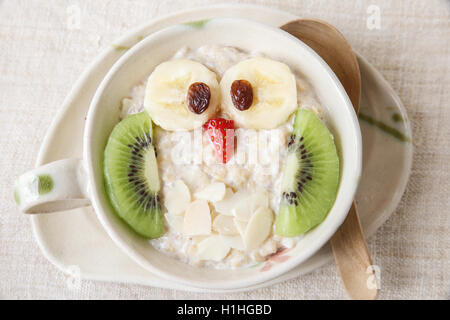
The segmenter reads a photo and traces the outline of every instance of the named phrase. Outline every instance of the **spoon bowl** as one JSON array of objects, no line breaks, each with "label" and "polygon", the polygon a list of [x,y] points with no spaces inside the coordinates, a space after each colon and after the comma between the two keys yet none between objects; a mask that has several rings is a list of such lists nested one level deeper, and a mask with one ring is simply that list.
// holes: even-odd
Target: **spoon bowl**
[{"label": "spoon bowl", "polygon": [[282,26],[281,29],[295,36],[310,47],[321,56],[334,72],[345,89],[351,101],[356,112],[358,112],[361,92],[361,80],[359,66],[355,55],[350,45],[341,33],[333,26],[323,21],[315,19],[300,19],[288,23]]}]

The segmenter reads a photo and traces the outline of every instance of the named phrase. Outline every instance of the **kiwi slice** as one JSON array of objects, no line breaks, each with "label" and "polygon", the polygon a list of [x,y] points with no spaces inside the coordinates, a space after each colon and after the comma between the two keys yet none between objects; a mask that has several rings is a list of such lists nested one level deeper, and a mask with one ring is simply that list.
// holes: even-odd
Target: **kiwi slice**
[{"label": "kiwi slice", "polygon": [[147,238],[156,238],[164,234],[164,225],[159,194],[160,186],[156,156],[153,144],[152,125],[151,119],[145,111],[137,114],[128,116],[115,126],[108,140],[104,153],[104,167],[105,189],[110,201],[116,212],[132,229],[140,235]]},{"label": "kiwi slice", "polygon": [[296,114],[293,132],[288,141],[288,153],[282,179],[282,197],[275,225],[275,234],[290,237],[301,235],[322,222],[325,218],[335,201],[339,180],[339,159],[333,137],[322,121],[310,110],[303,108],[298,110]]}]

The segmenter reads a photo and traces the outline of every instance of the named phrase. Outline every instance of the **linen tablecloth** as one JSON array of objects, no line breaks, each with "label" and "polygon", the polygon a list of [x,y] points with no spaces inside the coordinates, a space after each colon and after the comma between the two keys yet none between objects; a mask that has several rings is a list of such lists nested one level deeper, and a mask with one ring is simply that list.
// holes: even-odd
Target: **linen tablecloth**
[{"label": "linen tablecloth", "polygon": [[[305,276],[267,288],[249,292],[230,294],[201,294],[134,285],[88,281],[82,281],[80,289],[69,288],[66,283],[66,276],[44,258],[32,234],[29,217],[19,213],[12,196],[13,181],[18,175],[33,167],[46,131],[73,84],[95,56],[128,30],[154,18],[180,10],[224,2],[199,0],[144,1],[97,0],[39,1],[0,0],[0,280],[0,298],[41,298],[85,299],[100,298],[123,299],[211,299],[346,299],[345,294],[335,267],[332,263]],[[427,1],[362,1],[264,0],[256,1],[234,0],[225,3],[250,3],[283,10],[305,17],[316,17],[326,20],[341,30],[355,49],[376,67],[394,88],[404,103],[411,121],[415,148],[412,172],[406,191],[398,208],[391,217],[368,242],[374,263],[381,268],[381,299],[450,299],[450,220],[449,215],[450,195],[450,2],[445,0]],[[79,25],[72,29],[70,18],[74,10],[81,11]],[[368,20],[375,10],[380,13],[379,26]]]}]

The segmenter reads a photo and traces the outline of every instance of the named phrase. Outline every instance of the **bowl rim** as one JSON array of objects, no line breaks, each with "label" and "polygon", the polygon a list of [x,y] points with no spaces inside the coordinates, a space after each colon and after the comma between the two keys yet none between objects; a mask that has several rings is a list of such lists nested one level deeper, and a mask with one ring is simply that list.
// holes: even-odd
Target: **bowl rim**
[{"label": "bowl rim", "polygon": [[254,27],[276,33],[281,37],[286,37],[295,42],[297,46],[308,53],[317,61],[331,79],[343,100],[345,106],[349,112],[352,126],[351,130],[355,135],[355,158],[356,166],[352,169],[357,179],[341,196],[344,208],[341,215],[333,217],[337,220],[327,231],[317,236],[313,245],[303,249],[301,256],[290,260],[276,268],[276,272],[270,272],[258,273],[259,277],[251,277],[250,279],[229,281],[225,280],[219,281],[213,283],[192,281],[157,268],[128,244],[112,225],[104,207],[99,199],[99,194],[96,185],[104,185],[99,181],[95,181],[94,166],[92,162],[93,150],[93,140],[90,138],[94,129],[94,117],[103,94],[109,83],[124,64],[138,52],[144,49],[149,43],[165,37],[185,24],[177,24],[166,27],[149,35],[136,44],[120,57],[109,70],[97,89],[89,107],[83,139],[83,160],[88,178],[91,202],[97,217],[107,233],[117,246],[138,264],[153,273],[165,279],[182,283],[190,286],[213,289],[237,289],[264,282],[277,277],[305,261],[327,243],[346,218],[356,192],[362,169],[362,140],[358,119],[348,96],[337,77],[325,61],[313,50],[299,39],[280,29],[263,23],[241,18],[211,18],[210,21],[239,24],[248,24]]}]

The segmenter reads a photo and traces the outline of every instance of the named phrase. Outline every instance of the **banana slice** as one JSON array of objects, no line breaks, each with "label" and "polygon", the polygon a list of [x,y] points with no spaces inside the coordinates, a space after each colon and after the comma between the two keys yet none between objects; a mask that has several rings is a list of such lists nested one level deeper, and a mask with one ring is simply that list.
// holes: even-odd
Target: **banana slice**
[{"label": "banana slice", "polygon": [[[186,59],[176,59],[162,63],[156,67],[148,79],[145,93],[144,106],[154,122],[164,129],[173,131],[192,130],[199,127],[209,119],[212,118],[217,111],[220,98],[220,91],[217,79],[216,74],[200,63]],[[207,109],[198,114],[190,110],[187,102],[187,98],[190,85],[197,82],[204,83],[209,87],[210,93],[209,104]]]},{"label": "banana slice", "polygon": [[[245,60],[235,65],[226,71],[220,83],[222,98],[222,106],[223,110],[239,127],[255,129],[272,129],[277,127],[286,121],[293,111],[297,109],[297,93],[295,76],[286,64],[263,57],[257,57],[251,59]],[[245,80],[251,84],[253,95],[252,103],[248,109],[241,111],[234,105],[231,93],[231,86],[235,80]]]}]

